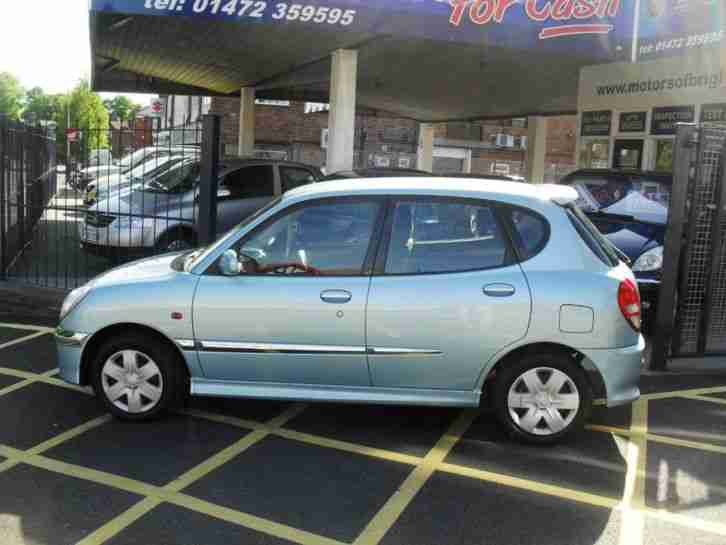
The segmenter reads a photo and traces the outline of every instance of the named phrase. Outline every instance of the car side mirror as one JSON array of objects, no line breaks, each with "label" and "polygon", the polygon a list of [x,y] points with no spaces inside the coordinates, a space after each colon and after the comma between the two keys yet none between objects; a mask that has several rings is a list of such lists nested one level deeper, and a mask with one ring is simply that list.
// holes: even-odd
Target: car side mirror
[{"label": "car side mirror", "polygon": [[226,188],[219,188],[217,192],[217,197],[220,198],[227,198],[231,197],[232,194],[230,190]]},{"label": "car side mirror", "polygon": [[225,251],[219,261],[219,269],[222,275],[230,277],[241,275],[242,270],[242,266],[238,258],[237,251],[230,249]]}]

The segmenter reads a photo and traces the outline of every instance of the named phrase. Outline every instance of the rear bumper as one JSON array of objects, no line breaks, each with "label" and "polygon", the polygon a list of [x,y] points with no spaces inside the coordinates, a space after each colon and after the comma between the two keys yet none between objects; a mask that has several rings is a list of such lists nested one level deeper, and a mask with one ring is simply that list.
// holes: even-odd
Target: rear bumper
[{"label": "rear bumper", "polygon": [[639,384],[641,371],[642,357],[645,347],[645,340],[641,334],[638,344],[629,347],[614,349],[591,349],[581,350],[586,357],[590,359],[602,376],[606,390],[607,406],[611,407],[630,403],[637,400],[640,396]]}]

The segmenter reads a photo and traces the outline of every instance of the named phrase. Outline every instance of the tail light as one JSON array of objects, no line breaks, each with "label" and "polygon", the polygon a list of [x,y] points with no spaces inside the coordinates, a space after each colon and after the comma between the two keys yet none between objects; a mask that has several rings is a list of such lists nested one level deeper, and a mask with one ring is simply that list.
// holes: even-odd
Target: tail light
[{"label": "tail light", "polygon": [[631,279],[627,279],[621,282],[618,292],[618,304],[623,315],[636,332],[641,330],[641,303],[639,291],[637,285]]}]

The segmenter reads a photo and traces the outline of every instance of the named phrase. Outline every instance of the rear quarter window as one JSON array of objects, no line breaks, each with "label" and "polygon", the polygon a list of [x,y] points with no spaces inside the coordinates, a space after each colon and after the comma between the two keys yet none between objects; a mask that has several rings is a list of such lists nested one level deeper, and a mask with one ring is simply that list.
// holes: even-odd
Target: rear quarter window
[{"label": "rear quarter window", "polygon": [[522,208],[508,208],[506,212],[512,225],[513,237],[513,241],[519,255],[522,260],[530,259],[542,251],[548,242],[550,231],[548,222],[540,215],[530,210]]}]

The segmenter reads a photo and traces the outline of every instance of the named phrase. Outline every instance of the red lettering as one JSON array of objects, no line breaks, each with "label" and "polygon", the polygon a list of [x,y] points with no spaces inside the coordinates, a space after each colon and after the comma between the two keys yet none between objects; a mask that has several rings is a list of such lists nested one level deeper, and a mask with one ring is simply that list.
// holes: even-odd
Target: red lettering
[{"label": "red lettering", "polygon": [[551,5],[549,1],[539,10],[537,8],[537,0],[527,0],[525,8],[527,16],[532,20],[539,22],[543,22],[551,17]]},{"label": "red lettering", "polygon": [[471,6],[469,13],[470,18],[472,22],[478,25],[483,25],[490,22],[495,11],[496,5],[496,0],[476,0]]},{"label": "red lettering", "polygon": [[518,0],[499,0],[499,1],[494,18],[497,23],[502,23],[505,16],[507,10],[513,5],[518,3]]},{"label": "red lettering", "polygon": [[552,19],[557,20],[567,20],[571,19],[573,15],[574,5],[573,0],[556,0],[551,10],[552,14],[551,15]]},{"label": "red lettering", "polygon": [[610,0],[599,0],[599,2],[597,8],[597,16],[601,18],[605,18],[606,14]]},{"label": "red lettering", "polygon": [[593,0],[579,0],[575,6],[574,11],[574,17],[578,19],[587,19],[592,18],[595,14],[596,8],[597,6]]},{"label": "red lettering", "polygon": [[608,14],[611,18],[617,16],[620,6],[620,0],[610,0]]},{"label": "red lettering", "polygon": [[450,0],[450,4],[452,8],[452,13],[450,17],[450,23],[455,26],[459,26],[461,22],[463,15],[464,11],[466,8],[468,0]]}]

